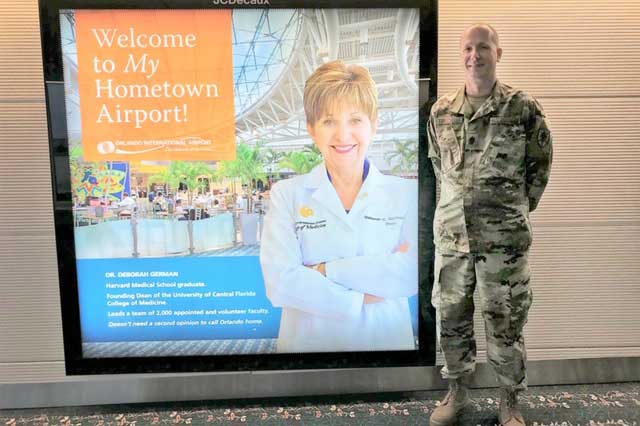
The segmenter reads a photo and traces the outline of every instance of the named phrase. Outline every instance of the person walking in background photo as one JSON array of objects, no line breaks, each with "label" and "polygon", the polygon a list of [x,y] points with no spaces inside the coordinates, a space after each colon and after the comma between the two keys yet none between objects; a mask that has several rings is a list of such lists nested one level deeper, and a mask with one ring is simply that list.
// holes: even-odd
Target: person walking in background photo
[{"label": "person walking in background photo", "polygon": [[487,356],[496,373],[500,388],[499,421],[504,426],[525,426],[525,421],[517,406],[517,394],[527,388],[526,357],[523,330],[532,298],[529,282],[528,252],[532,239],[529,214],[536,209],[548,181],[552,159],[552,140],[542,108],[534,98],[497,80],[496,67],[503,53],[496,30],[490,24],[473,24],[462,33],[460,46],[466,82],[463,87],[440,98],[432,108],[429,121],[429,153],[441,190],[433,224],[436,253],[432,302],[436,309],[439,341],[445,360],[441,375],[449,381],[449,392],[430,417],[431,426],[453,425],[469,402],[467,380],[475,369],[476,346],[473,321],[474,304],[473,295],[477,287],[487,338]]},{"label": "person walking in background photo", "polygon": [[335,61],[320,66],[306,81],[303,99],[308,131],[324,161],[307,174],[278,182],[272,186],[262,237],[260,258],[268,297],[274,306],[283,308],[277,345],[277,352],[322,352],[396,350],[414,350],[415,344],[408,298],[416,294],[418,285],[417,242],[417,181],[383,174],[366,157],[377,128],[377,87],[366,68]]},{"label": "person walking in background photo", "polygon": [[119,213],[119,217],[123,218],[124,217],[131,217],[134,211],[136,211],[137,206],[136,199],[134,199],[132,195],[131,198],[127,192],[123,192],[122,196],[122,200],[118,203],[118,207],[121,208]]}]

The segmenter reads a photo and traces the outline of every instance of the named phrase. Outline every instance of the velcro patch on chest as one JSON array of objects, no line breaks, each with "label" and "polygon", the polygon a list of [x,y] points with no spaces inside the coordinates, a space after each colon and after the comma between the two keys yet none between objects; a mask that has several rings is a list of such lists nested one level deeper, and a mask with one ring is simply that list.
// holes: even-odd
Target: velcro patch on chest
[{"label": "velcro patch on chest", "polygon": [[448,115],[443,117],[439,118],[436,119],[436,124],[439,125],[448,125],[459,124],[463,123],[465,117]]},{"label": "velcro patch on chest", "polygon": [[490,124],[493,125],[520,125],[521,121],[519,117],[491,117],[490,120]]}]

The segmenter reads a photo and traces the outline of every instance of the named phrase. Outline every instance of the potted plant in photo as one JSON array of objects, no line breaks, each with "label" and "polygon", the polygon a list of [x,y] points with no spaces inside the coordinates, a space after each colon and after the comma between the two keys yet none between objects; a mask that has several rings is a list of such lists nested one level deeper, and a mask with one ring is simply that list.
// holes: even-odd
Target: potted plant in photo
[{"label": "potted plant in photo", "polygon": [[393,174],[405,177],[415,176],[417,174],[418,162],[418,144],[417,140],[406,140],[400,141],[396,140],[394,143],[394,149],[385,153],[384,157],[388,164],[393,165],[391,170]]}]

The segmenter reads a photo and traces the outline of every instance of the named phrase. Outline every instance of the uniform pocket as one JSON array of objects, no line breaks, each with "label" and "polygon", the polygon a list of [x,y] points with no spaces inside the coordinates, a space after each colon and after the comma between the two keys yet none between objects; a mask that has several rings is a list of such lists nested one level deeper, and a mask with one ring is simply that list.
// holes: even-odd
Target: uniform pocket
[{"label": "uniform pocket", "polygon": [[514,124],[506,125],[500,124],[496,130],[485,155],[484,166],[495,176],[513,177],[519,174],[523,175],[526,144],[526,136],[524,126],[520,124]]},{"label": "uniform pocket", "polygon": [[442,265],[442,259],[440,254],[436,253],[434,261],[434,279],[432,291],[431,296],[431,303],[434,308],[439,312],[439,306],[441,290],[440,281],[440,276]]},{"label": "uniform pocket", "polygon": [[446,173],[455,168],[462,162],[462,155],[456,133],[453,128],[449,127],[450,128],[445,128],[439,138],[439,144],[441,152],[441,161],[442,173]]}]

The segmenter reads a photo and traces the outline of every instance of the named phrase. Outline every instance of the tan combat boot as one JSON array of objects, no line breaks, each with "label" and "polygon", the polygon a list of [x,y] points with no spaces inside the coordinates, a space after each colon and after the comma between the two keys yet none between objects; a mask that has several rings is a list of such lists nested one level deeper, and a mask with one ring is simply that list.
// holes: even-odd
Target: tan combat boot
[{"label": "tan combat boot", "polygon": [[499,420],[502,426],[527,426],[521,413],[517,408],[517,393],[510,389],[506,388],[500,388],[500,395]]},{"label": "tan combat boot", "polygon": [[464,409],[470,402],[468,395],[468,389],[461,379],[453,379],[449,381],[449,391],[445,397],[435,409],[430,417],[430,426],[447,426],[456,424],[458,418]]}]

